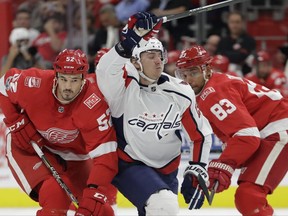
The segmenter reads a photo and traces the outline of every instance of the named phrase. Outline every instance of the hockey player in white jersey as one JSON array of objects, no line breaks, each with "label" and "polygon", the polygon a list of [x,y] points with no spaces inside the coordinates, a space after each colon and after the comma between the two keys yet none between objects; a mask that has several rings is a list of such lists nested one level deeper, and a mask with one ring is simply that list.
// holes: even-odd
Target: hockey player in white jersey
[{"label": "hockey player in white jersey", "polygon": [[131,17],[122,32],[123,40],[102,57],[96,69],[97,82],[110,107],[118,138],[119,172],[114,181],[120,192],[137,207],[139,215],[155,216],[164,215],[177,215],[179,208],[177,199],[178,189],[177,173],[181,154],[181,141],[180,130],[191,143],[192,158],[184,174],[184,180],[181,187],[181,192],[185,199],[186,203],[190,203],[191,208],[201,208],[204,200],[203,193],[196,178],[199,174],[208,182],[208,175],[206,170],[211,144],[211,138],[212,130],[207,120],[197,107],[194,93],[190,86],[178,79],[163,73],[164,64],[166,59],[161,41],[153,37],[158,32],[161,25],[156,16],[152,14],[139,12]]}]

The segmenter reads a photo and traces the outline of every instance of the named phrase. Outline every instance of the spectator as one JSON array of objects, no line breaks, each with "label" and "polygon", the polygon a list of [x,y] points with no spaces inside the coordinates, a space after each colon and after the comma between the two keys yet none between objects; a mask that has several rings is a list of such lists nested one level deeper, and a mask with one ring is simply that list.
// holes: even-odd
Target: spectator
[{"label": "spectator", "polygon": [[52,68],[52,63],[55,59],[59,51],[62,50],[64,42],[66,38],[67,33],[64,29],[64,17],[60,14],[55,14],[48,18],[44,24],[44,30],[33,42],[33,46],[37,47],[38,51],[46,62],[46,68]]},{"label": "spectator", "polygon": [[115,44],[119,42],[121,29],[123,27],[121,23],[117,18],[114,5],[108,4],[106,4],[100,9],[99,14],[99,18],[101,23],[101,27],[96,32],[94,40],[89,51],[89,58],[91,61],[89,62],[90,68],[89,72],[94,72],[95,69],[94,64],[94,59],[97,51],[101,49],[102,48],[110,48],[114,46]]},{"label": "spectator", "polygon": [[[164,16],[171,15],[184,12],[192,8],[192,1],[182,0],[152,0],[151,3],[150,7],[147,9],[159,17]],[[177,20],[167,23],[164,28],[165,28],[169,31],[173,44],[172,49],[176,49],[178,44],[179,43],[177,42],[182,40],[182,36],[187,36],[191,37],[194,33],[187,27],[193,23],[194,19],[193,17],[188,17],[186,18],[182,18],[181,20]]]},{"label": "spectator", "polygon": [[120,30],[122,26],[116,15],[115,7],[111,4],[107,4],[102,7],[99,12],[99,18],[101,23],[101,27],[96,33],[95,39],[94,41],[94,45],[96,52],[103,47],[107,48],[111,48],[112,47],[118,42],[119,42],[120,34]]},{"label": "spectator", "polygon": [[9,37],[9,41],[11,45],[9,49],[9,51],[7,55],[3,57],[2,62],[2,66],[0,75],[3,76],[10,68],[27,69],[31,67],[35,67],[42,68],[44,67],[44,63],[42,57],[37,53],[37,49],[35,47],[29,46],[29,31],[25,28],[14,28],[11,32]]},{"label": "spectator", "polygon": [[204,45],[204,47],[211,56],[214,56],[216,53],[217,49],[220,39],[221,39],[219,35],[212,34],[214,35],[210,35],[207,39]]},{"label": "spectator", "polygon": [[[70,39],[69,43],[68,45],[68,40],[66,40],[66,45],[65,43],[64,47],[70,47],[74,49],[78,49],[82,47],[83,36],[82,33],[81,13],[79,8],[75,8],[75,10],[73,14],[73,21],[72,36]],[[94,25],[94,21],[95,19],[92,13],[88,11],[87,10],[86,18],[87,32],[88,36],[87,47],[92,46],[92,44],[94,40],[96,29],[95,31]]]},{"label": "spectator", "polygon": [[21,9],[16,11],[15,20],[14,18],[13,24],[14,28],[24,27],[25,28],[29,31],[29,42],[31,45],[32,41],[41,33],[39,31],[33,28],[31,28],[31,16],[30,11],[29,11],[25,9]]},{"label": "spectator", "polygon": [[236,11],[233,11],[228,14],[227,22],[228,26],[228,36],[222,37],[218,45],[217,53],[224,55],[228,57],[232,66],[233,66],[232,71],[238,72],[244,75],[249,72],[250,72],[251,68],[244,62],[250,54],[254,51],[256,47],[256,43],[253,37],[252,37],[245,31],[244,26],[244,18],[242,14]]},{"label": "spectator", "polygon": [[288,67],[288,45],[284,45],[279,47],[278,47],[277,51],[275,55],[274,63],[274,67],[280,70],[285,71],[285,66]]},{"label": "spectator", "polygon": [[42,9],[45,3],[44,0],[26,0],[18,6],[17,10],[23,10],[30,11],[30,17],[31,23],[30,21],[31,28],[41,31],[43,25],[42,14]]},{"label": "spectator", "polygon": [[270,89],[275,89],[281,92],[283,96],[288,97],[287,90],[285,86],[287,79],[283,71],[280,71],[274,68],[273,69],[272,60],[268,52],[263,50],[260,51],[258,51],[254,58],[252,70],[253,71],[247,74],[246,74],[245,78],[246,78],[256,83],[264,86]]},{"label": "spectator", "polygon": [[141,12],[146,11],[150,4],[150,1],[148,0],[122,0],[117,4],[115,8],[117,17],[120,22],[125,23],[126,23],[129,18],[129,17],[138,12]]}]

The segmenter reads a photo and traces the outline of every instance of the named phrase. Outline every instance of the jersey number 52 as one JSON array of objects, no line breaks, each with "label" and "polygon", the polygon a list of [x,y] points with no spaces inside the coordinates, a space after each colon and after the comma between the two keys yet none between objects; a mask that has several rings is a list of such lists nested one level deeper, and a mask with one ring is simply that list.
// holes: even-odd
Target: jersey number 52
[{"label": "jersey number 52", "polygon": [[100,130],[98,131],[103,131],[108,129],[108,128],[112,126],[112,121],[110,115],[110,111],[111,110],[107,109],[105,114],[104,112],[97,120],[97,121],[99,125],[98,129]]}]

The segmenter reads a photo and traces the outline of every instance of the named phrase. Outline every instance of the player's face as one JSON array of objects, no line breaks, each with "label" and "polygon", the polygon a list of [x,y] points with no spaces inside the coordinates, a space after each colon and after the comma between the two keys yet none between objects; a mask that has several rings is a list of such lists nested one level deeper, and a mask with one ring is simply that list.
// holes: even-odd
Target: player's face
[{"label": "player's face", "polygon": [[60,100],[69,102],[69,101],[73,100],[76,95],[80,92],[83,80],[82,75],[83,74],[79,74],[73,75],[63,74],[59,73],[58,75],[57,82],[58,83],[57,90],[57,96]]},{"label": "player's face", "polygon": [[180,73],[179,73],[181,77],[180,78],[186,82],[190,84],[190,85],[194,91],[196,95],[200,93],[205,84],[205,82],[202,70],[201,70],[200,66],[196,66],[198,67],[193,67],[180,70]]},{"label": "player's face", "polygon": [[144,74],[150,78],[153,79],[157,80],[160,76],[163,70],[164,66],[162,59],[163,59],[161,51],[151,50],[152,51],[148,51],[141,53],[141,59],[140,61],[142,65]]},{"label": "player's face", "polygon": [[257,66],[259,68],[255,69],[257,70],[257,76],[260,78],[264,79],[268,77],[271,72],[272,68],[272,64],[269,62],[259,62]]}]

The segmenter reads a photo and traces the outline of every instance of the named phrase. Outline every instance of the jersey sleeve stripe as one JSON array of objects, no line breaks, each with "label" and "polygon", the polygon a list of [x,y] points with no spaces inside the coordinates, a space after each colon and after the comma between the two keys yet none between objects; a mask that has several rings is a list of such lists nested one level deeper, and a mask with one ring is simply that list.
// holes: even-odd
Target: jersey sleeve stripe
[{"label": "jersey sleeve stripe", "polygon": [[267,125],[261,130],[260,131],[260,135],[262,139],[263,139],[272,134],[279,131],[283,131],[288,130],[288,118],[283,118],[283,119],[272,122]]},{"label": "jersey sleeve stripe", "polygon": [[115,141],[111,141],[109,142],[103,143],[100,145],[95,149],[89,152],[90,157],[93,158],[101,156],[108,153],[115,152],[116,152],[117,147],[117,143]]},{"label": "jersey sleeve stripe", "polygon": [[256,183],[263,186],[268,176],[271,171],[273,166],[275,163],[278,158],[279,160],[279,155],[282,153],[283,149],[287,144],[288,140],[288,136],[286,131],[281,131],[283,132],[279,132],[280,139],[281,140],[277,142],[268,156],[264,164],[263,165],[261,170],[255,182]]},{"label": "jersey sleeve stripe", "polygon": [[238,131],[233,135],[233,137],[238,136],[254,136],[260,138],[260,133],[257,127],[252,127],[248,128],[245,128]]},{"label": "jersey sleeve stripe", "polygon": [[45,148],[46,148],[50,151],[55,154],[57,154],[63,158],[65,160],[70,160],[79,161],[86,160],[90,158],[89,154],[76,154],[72,152],[65,152],[53,149],[49,147],[45,146]]},{"label": "jersey sleeve stripe", "polygon": [[[197,122],[193,116],[189,108],[188,108],[183,115],[182,120],[183,126],[184,126],[187,133],[192,141],[194,141],[193,152],[193,161],[201,161],[201,159],[203,144],[205,140],[204,136],[199,129]],[[192,121],[195,124],[191,124]]]}]

